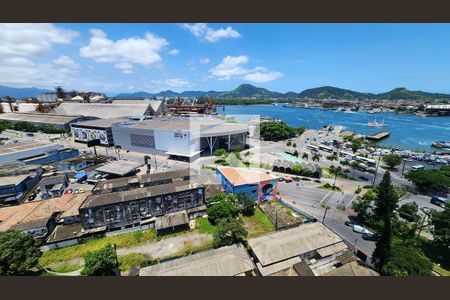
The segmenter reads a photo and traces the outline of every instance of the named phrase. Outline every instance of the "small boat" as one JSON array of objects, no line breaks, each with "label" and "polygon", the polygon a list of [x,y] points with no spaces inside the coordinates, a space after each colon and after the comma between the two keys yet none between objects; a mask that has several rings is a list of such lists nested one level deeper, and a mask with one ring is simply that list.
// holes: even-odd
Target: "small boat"
[{"label": "small boat", "polygon": [[372,121],[370,121],[368,122],[368,126],[373,127],[384,127],[386,126],[384,122],[384,118],[382,122],[383,123],[378,123],[376,120],[376,119]]}]

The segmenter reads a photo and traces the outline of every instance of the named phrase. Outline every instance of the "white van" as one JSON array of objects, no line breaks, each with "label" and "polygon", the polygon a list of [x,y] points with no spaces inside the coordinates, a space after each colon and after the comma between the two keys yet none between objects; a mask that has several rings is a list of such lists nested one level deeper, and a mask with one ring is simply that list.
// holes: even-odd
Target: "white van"
[{"label": "white van", "polygon": [[411,170],[414,171],[420,170],[424,170],[425,168],[425,166],[421,165],[414,165],[416,166],[412,166]]}]

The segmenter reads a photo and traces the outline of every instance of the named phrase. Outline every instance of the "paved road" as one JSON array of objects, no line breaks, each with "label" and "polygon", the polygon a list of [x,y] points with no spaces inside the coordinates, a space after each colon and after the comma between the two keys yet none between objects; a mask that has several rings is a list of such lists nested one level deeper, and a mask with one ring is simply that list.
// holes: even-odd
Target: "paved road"
[{"label": "paved road", "polygon": [[[329,200],[330,209],[327,210],[325,217],[324,225],[339,235],[348,242],[369,256],[371,255],[375,247],[375,243],[370,241],[363,240],[360,234],[353,232],[352,228],[345,225],[344,222],[354,213],[351,209],[351,200],[355,198],[353,195],[329,192],[329,191],[319,189],[307,184],[297,187],[295,183],[287,183],[281,182],[279,185],[280,196],[285,202],[306,213],[317,219],[321,223],[325,212],[325,209],[319,205]],[[336,200],[339,204],[343,201],[347,208],[344,211],[336,209]]]}]

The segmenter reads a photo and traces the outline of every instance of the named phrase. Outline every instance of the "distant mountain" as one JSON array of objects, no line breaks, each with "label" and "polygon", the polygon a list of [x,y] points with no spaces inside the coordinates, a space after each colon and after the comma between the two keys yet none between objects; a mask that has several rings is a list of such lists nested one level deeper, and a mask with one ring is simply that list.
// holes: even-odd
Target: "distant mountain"
[{"label": "distant mountain", "polygon": [[222,98],[227,99],[250,98],[266,99],[269,98],[284,98],[284,95],[282,93],[274,92],[268,90],[264,88],[259,88],[249,84],[243,84],[231,91],[222,93],[219,97]]},{"label": "distant mountain", "polygon": [[291,92],[283,93],[275,92],[248,84],[242,84],[233,90],[221,92],[219,91],[192,91],[176,92],[169,90],[153,94],[145,92],[127,93],[122,93],[116,96],[118,98],[151,98],[159,96],[164,97],[210,97],[224,99],[290,99],[299,98],[322,99],[338,99],[353,100],[376,99],[385,99],[396,100],[400,99],[419,100],[450,100],[450,94],[435,93],[431,93],[420,91],[411,91],[405,88],[397,88],[389,92],[377,94],[360,92],[329,86],[307,89],[299,93]]},{"label": "distant mountain", "polygon": [[45,92],[49,92],[49,90],[36,88],[32,87],[22,88],[17,88],[2,86],[0,86],[0,97],[8,96],[14,98],[23,98],[36,97],[40,94]]},{"label": "distant mountain", "polygon": [[450,100],[450,94],[435,93],[431,93],[420,91],[412,91],[402,87],[401,88],[397,88],[390,91],[386,93],[377,94],[377,98],[384,99],[389,99],[393,100],[398,99],[423,100]]},{"label": "distant mountain", "polygon": [[325,99],[331,98],[334,99],[346,99],[350,100],[359,99],[373,99],[375,95],[370,93],[362,93],[350,90],[344,89],[328,86],[323,87],[314,88],[310,89],[307,89],[298,94],[299,99],[300,98]]}]

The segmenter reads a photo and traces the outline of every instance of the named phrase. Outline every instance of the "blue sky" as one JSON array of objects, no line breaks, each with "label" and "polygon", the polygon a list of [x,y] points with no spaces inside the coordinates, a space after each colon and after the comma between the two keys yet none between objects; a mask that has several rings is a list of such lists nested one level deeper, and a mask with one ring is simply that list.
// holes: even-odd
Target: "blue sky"
[{"label": "blue sky", "polygon": [[177,91],[190,90],[231,90],[244,82],[281,92],[293,91],[298,92],[304,89],[327,85],[367,92],[383,92],[398,87],[406,87],[413,90],[450,93],[450,24],[214,24],[103,24],[0,24],[0,85],[21,87],[28,86],[51,88],[56,85],[63,85],[66,89],[93,90],[111,94],[136,91],[156,92],[169,89]]}]

